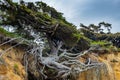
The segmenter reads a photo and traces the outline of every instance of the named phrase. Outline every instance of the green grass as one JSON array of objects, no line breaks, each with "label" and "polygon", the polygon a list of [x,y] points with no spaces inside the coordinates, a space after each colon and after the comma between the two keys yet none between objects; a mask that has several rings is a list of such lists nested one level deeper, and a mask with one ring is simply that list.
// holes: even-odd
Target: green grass
[{"label": "green grass", "polygon": [[16,64],[14,64],[14,69],[17,70],[18,69],[18,65]]},{"label": "green grass", "polygon": [[107,41],[93,41],[92,40],[91,45],[97,45],[104,46],[108,44],[111,44]]},{"label": "green grass", "polygon": [[93,41],[92,40],[91,45],[97,45],[102,46],[100,47],[110,52],[119,52],[120,50],[120,48],[118,48],[112,45],[113,44],[107,41]]},{"label": "green grass", "polygon": [[15,63],[14,66],[14,70],[17,75],[19,75],[19,71],[18,68],[19,70],[18,64]]}]

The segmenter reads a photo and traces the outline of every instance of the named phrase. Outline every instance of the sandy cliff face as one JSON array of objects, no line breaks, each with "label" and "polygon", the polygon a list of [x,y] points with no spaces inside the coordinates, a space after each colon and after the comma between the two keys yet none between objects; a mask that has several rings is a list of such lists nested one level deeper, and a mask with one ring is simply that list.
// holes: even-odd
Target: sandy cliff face
[{"label": "sandy cliff face", "polygon": [[[97,55],[93,53],[91,54],[90,54],[82,58],[81,60],[85,60],[83,59],[88,57],[91,58],[92,61],[101,62],[105,64],[101,66],[99,66],[97,67],[86,71],[81,73],[80,74],[77,80],[120,80],[120,53],[115,53],[105,54]],[[24,52],[25,51],[20,50],[22,49],[15,48],[13,49],[12,49],[3,55],[1,59],[0,57],[0,80],[25,80],[25,71],[24,67],[22,63],[23,63],[23,58],[22,60]],[[3,46],[5,47],[0,47],[0,52],[4,51],[6,49],[11,46]]]},{"label": "sandy cliff face", "polygon": [[89,56],[92,60],[96,58],[97,61],[102,62],[105,64],[102,66],[100,66],[96,68],[91,69],[81,73],[79,76],[78,80],[120,80],[120,53],[111,53],[109,54],[103,54],[96,56],[94,54],[90,54]]},{"label": "sandy cliff face", "polygon": [[[0,57],[0,80],[25,80],[25,71],[23,65],[21,63],[22,58],[23,54],[22,50],[18,49],[14,49],[16,48],[12,49],[3,55],[1,59]],[[0,47],[0,52],[4,52],[2,51],[6,49],[10,46],[3,46],[5,47]]]}]

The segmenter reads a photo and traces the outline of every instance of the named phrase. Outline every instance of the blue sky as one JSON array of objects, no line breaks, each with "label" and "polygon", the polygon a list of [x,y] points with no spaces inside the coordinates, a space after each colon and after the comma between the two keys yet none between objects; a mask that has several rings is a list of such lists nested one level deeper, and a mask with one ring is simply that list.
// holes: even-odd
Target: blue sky
[{"label": "blue sky", "polygon": [[[120,28],[119,30],[120,24],[120,0],[42,0],[42,1],[47,3],[49,5],[55,8],[59,11],[63,13],[64,13],[64,15],[69,22],[71,22],[79,27],[79,24],[82,23],[86,25],[88,25],[92,23],[94,24],[98,24],[100,22],[104,21],[112,24],[112,32],[120,32]],[[41,1],[39,0],[24,0],[27,1]],[[19,1],[17,0],[12,0],[15,1]]]}]

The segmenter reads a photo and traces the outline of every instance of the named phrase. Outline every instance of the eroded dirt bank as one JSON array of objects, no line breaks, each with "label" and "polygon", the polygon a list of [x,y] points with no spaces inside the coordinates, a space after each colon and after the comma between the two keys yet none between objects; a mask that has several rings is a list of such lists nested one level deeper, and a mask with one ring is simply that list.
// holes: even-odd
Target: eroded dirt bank
[{"label": "eroded dirt bank", "polygon": [[[99,62],[103,62],[105,65],[97,67],[98,68],[94,68],[81,73],[80,74],[77,80],[120,80],[120,53],[114,53],[100,54],[100,55],[93,53],[90,54],[85,57],[87,57],[91,58],[91,60]],[[22,49],[14,48],[12,49],[2,56],[2,58],[0,58],[0,80],[25,80],[25,70],[23,64],[23,59],[24,51]],[[6,49],[11,46],[3,46],[5,47],[0,47],[0,52],[4,51]],[[83,56],[82,60],[84,58]]]}]

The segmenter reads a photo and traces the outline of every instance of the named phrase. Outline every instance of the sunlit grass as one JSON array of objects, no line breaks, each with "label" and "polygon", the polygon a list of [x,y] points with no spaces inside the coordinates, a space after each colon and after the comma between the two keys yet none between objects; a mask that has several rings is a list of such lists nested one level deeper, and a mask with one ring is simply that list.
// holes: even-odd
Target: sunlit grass
[{"label": "sunlit grass", "polygon": [[104,46],[108,44],[109,46],[110,42],[106,41],[93,41],[92,40],[91,45],[97,45]]}]

